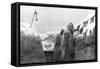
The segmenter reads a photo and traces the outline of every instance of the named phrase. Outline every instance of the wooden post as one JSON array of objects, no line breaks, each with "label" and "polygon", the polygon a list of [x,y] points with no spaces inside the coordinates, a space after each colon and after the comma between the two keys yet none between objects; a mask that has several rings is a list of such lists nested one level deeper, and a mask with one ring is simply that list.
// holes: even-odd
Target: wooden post
[{"label": "wooden post", "polygon": [[33,15],[30,27],[31,29],[33,21],[34,19],[35,14],[36,16],[36,20],[37,18],[37,14],[36,9]]}]

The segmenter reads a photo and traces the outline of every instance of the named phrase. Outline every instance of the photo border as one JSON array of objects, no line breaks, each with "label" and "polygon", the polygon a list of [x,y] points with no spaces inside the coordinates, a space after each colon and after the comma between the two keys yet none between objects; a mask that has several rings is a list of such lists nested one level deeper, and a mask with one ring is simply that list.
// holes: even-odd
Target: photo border
[{"label": "photo border", "polygon": [[[51,4],[36,3],[31,3],[21,2],[17,2],[12,4],[15,5],[16,9],[15,13],[16,12],[15,14],[17,15],[13,17],[16,17],[16,21],[15,19],[16,23],[16,33],[17,31],[16,36],[16,53],[15,51],[16,55],[15,58],[16,56],[15,62],[11,63],[11,64],[15,66],[19,66],[17,67],[22,66],[32,66],[36,65],[34,66],[39,65],[48,65],[61,64],[76,63],[80,63],[93,62],[97,62],[98,61],[97,58],[98,57],[97,54],[97,48],[98,50],[97,45],[98,47],[97,43],[98,41],[97,37],[98,39],[97,35],[98,37],[97,33],[98,29],[97,28],[97,23],[98,19],[97,21],[98,17],[97,15],[98,15],[97,9],[99,9],[97,7],[83,6],[78,6],[74,5],[76,6],[72,5],[65,5]],[[20,6],[34,6],[49,7],[63,8],[67,8],[80,9],[88,9],[92,10],[90,9],[95,10],[95,17],[96,15],[95,19],[96,25],[95,23],[96,31],[95,29],[96,37],[96,41],[95,39],[96,43],[95,46],[96,44],[95,49],[95,59],[93,60],[80,60],[70,61],[56,62],[52,62],[38,63],[32,63],[20,64]],[[11,62],[14,60],[12,60],[13,58],[12,56]],[[13,52],[12,50],[11,54]],[[13,38],[15,38],[14,36]]]}]

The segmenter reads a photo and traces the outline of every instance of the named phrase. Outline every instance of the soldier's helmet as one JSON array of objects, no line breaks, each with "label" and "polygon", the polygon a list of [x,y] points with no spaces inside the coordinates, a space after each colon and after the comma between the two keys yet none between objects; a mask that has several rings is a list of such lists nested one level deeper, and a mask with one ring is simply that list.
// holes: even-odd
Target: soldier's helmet
[{"label": "soldier's helmet", "polygon": [[60,32],[61,37],[62,36],[64,32],[64,30],[63,28]]},{"label": "soldier's helmet", "polygon": [[72,34],[74,31],[74,25],[71,23],[70,22],[67,26],[67,30],[69,30]]}]

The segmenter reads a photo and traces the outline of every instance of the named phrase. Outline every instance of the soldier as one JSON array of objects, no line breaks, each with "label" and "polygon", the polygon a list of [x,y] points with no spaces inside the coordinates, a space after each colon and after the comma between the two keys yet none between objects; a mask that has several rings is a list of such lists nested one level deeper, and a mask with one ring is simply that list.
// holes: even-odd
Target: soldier
[{"label": "soldier", "polygon": [[74,27],[72,23],[68,24],[67,28],[64,32],[62,37],[61,46],[62,51],[61,52],[61,60],[64,61],[70,61],[74,60],[75,52],[75,45],[73,33],[74,33]]},{"label": "soldier", "polygon": [[61,57],[61,43],[62,37],[64,30],[62,29],[60,33],[60,34],[57,35],[55,45],[54,58],[55,61],[58,62],[60,61]]}]

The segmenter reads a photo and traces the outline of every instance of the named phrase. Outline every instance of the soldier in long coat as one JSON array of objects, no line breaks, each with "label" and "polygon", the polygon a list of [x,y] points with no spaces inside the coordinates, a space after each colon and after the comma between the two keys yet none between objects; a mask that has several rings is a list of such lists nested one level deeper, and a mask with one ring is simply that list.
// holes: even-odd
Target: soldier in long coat
[{"label": "soldier in long coat", "polygon": [[61,46],[62,51],[61,52],[61,60],[64,61],[73,61],[74,60],[75,52],[75,45],[73,33],[74,33],[74,28],[72,23],[70,23],[67,27],[67,28],[64,32],[62,37]]},{"label": "soldier in long coat", "polygon": [[61,61],[61,45],[62,35],[64,31],[63,28],[60,33],[60,35],[59,33],[56,37],[55,47],[54,56],[54,60],[57,62]]}]

